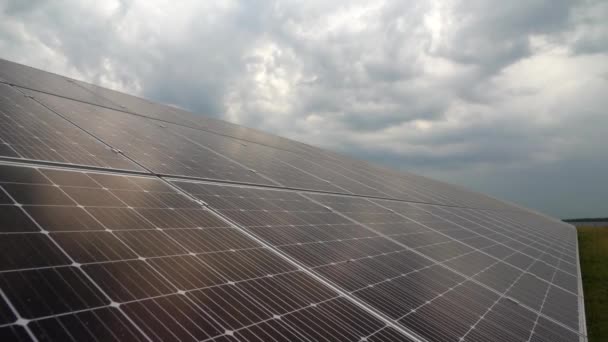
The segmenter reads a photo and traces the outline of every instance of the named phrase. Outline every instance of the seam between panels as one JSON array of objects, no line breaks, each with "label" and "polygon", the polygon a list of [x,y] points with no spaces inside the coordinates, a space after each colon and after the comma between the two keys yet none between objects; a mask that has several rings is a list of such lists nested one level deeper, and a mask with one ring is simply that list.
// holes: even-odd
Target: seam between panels
[{"label": "seam between panels", "polygon": [[419,342],[426,342],[428,341],[415,333],[410,331],[375,309],[355,298],[330,281],[319,275],[315,272],[310,270],[299,262],[276,248],[257,236],[246,228],[238,224],[214,208],[202,203],[193,196],[170,182],[169,180],[159,177],[164,182],[169,185],[174,189],[200,205],[218,218],[230,225],[249,238],[263,246],[301,271],[309,275],[322,284],[357,306],[383,322],[388,326],[390,326],[409,338]]},{"label": "seam between panels", "polygon": [[[134,175],[164,177],[180,181],[195,182],[218,184],[277,190],[337,196],[366,199],[384,200],[394,202],[436,206],[440,207],[481,210],[493,212],[519,212],[514,210],[501,210],[484,208],[460,206],[416,201],[356,194],[332,192],[318,190],[297,188],[244,182],[197,177],[160,173],[152,171],[123,152],[121,155],[146,171],[129,170],[123,169],[116,169],[87,165],[29,159],[0,156],[0,162],[4,161],[8,164],[48,166],[57,168],[87,170],[101,172],[117,173]],[[102,142],[106,147],[115,148],[85,130],[83,131]],[[81,130],[82,128],[75,126]]]},{"label": "seam between panels", "polygon": [[[389,236],[378,232],[374,229],[365,224],[354,219],[347,215],[333,209],[305,195],[301,194],[304,197],[317,204],[327,208],[332,212],[337,214],[387,239],[437,264],[440,264],[447,269],[478,285],[483,287],[499,296],[509,299],[511,298],[502,293],[448,266],[396,240]],[[560,322],[537,311],[518,301],[514,300],[519,305],[530,311],[535,313],[552,322],[580,335],[580,332],[576,331]],[[434,230],[426,225],[417,221],[406,217],[380,205],[379,206],[411,221],[421,225],[429,229]],[[448,236],[447,237],[454,241],[458,241]]]},{"label": "seam between panels", "polygon": [[32,167],[44,167],[68,170],[75,170],[97,172],[119,173],[124,175],[141,176],[154,176],[154,174],[146,171],[142,171],[123,169],[115,169],[103,167],[78,164],[73,164],[61,162],[48,161],[14,157],[0,156],[0,163],[8,165],[28,165]]}]

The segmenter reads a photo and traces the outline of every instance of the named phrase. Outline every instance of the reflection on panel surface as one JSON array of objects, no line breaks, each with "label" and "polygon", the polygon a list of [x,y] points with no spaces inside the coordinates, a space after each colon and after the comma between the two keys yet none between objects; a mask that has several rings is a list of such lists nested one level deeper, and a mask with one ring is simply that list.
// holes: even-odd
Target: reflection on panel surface
[{"label": "reflection on panel surface", "polygon": [[0,82],[4,82],[26,88],[32,89],[82,101],[113,108],[116,107],[111,101],[91,93],[82,87],[74,83],[74,81],[62,76],[39,70],[26,66],[0,59]]},{"label": "reflection on panel surface", "polygon": [[141,170],[138,166],[124,157],[111,151],[112,150],[74,125],[33,100],[27,97],[15,87],[0,83],[0,156],[13,158],[37,160],[116,169]]},{"label": "reflection on panel surface", "polygon": [[[2,222],[0,241],[3,252],[0,258],[1,322],[5,335],[28,340],[33,336],[40,340],[79,341],[95,338],[103,340],[204,340],[220,337],[254,340],[276,339],[289,341],[326,339],[358,341],[372,336],[380,341],[389,341],[397,336],[402,340],[408,339],[396,332],[386,335],[386,324],[237,229],[159,179],[153,178],[0,164],[0,209],[10,208],[23,214],[16,222]],[[25,334],[18,318],[28,320]]]},{"label": "reflection on panel surface", "polygon": [[234,162],[214,152],[171,132],[165,124],[126,113],[41,93],[29,91],[28,93],[44,104],[102,140],[156,173],[236,181],[259,184],[273,184],[272,182]]}]

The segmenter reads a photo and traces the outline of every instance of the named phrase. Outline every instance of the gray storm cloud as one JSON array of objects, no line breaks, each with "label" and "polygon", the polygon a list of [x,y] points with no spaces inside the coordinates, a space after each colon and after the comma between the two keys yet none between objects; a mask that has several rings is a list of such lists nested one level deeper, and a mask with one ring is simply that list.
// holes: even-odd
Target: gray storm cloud
[{"label": "gray storm cloud", "polygon": [[26,2],[4,1],[0,3],[0,57],[139,95],[363,158],[457,183],[562,217],[608,215],[608,160],[605,133],[608,122],[608,4],[604,1],[377,1],[244,1],[208,2],[126,1],[93,2],[69,1]]}]

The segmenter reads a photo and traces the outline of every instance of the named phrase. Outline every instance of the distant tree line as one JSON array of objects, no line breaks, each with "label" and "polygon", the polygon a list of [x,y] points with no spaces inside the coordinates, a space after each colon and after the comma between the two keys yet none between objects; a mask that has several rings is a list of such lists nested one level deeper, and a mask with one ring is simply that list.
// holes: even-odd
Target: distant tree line
[{"label": "distant tree line", "polygon": [[583,222],[608,222],[608,217],[603,217],[605,218],[585,218],[569,219],[565,219],[562,221],[570,223]]}]

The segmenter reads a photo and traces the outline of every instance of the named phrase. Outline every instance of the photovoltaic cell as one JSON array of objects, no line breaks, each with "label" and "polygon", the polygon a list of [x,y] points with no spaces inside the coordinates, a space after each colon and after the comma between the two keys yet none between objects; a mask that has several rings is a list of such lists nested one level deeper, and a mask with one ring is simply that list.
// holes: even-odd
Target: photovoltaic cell
[{"label": "photovoltaic cell", "polygon": [[586,341],[586,334],[576,232],[571,226],[490,197],[410,173],[399,172],[263,132],[200,116],[176,108],[9,62],[0,59],[0,189],[0,340],[15,341],[454,341]]}]

